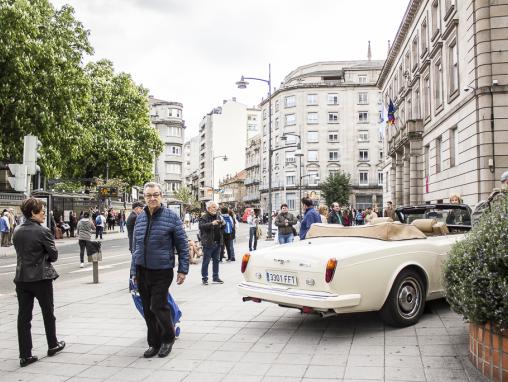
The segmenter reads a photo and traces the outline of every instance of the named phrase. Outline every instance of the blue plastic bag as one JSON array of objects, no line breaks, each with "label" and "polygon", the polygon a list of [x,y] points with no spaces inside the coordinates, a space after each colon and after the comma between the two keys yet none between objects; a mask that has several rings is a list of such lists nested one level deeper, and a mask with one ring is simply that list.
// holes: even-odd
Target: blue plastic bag
[{"label": "blue plastic bag", "polygon": [[[175,336],[178,337],[180,333],[179,323],[182,316],[182,312],[181,311],[169,292],[168,293],[167,298],[168,304],[170,308],[173,321],[173,325],[175,329]],[[136,307],[140,314],[144,317],[144,314],[142,302],[136,283],[135,284],[131,278],[129,281],[129,289],[134,303]]]}]

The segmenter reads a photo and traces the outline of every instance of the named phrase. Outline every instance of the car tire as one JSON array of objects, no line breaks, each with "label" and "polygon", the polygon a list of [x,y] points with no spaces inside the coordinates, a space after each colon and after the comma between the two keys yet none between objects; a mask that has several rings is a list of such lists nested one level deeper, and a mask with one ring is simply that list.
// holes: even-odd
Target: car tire
[{"label": "car tire", "polygon": [[407,269],[400,272],[393,284],[389,294],[380,312],[382,320],[388,325],[398,327],[404,327],[416,324],[423,313],[425,305],[426,290],[421,275],[417,272],[411,269]]}]

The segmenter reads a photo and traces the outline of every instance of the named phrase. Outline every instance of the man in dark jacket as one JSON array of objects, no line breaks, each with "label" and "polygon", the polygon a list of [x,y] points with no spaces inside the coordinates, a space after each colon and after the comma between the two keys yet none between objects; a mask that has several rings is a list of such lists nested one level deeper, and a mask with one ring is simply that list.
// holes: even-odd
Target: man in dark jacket
[{"label": "man in dark jacket", "polygon": [[171,310],[167,301],[167,293],[173,279],[175,262],[174,249],[178,252],[178,263],[177,284],[182,284],[188,272],[189,260],[188,241],[182,222],[178,215],[161,204],[162,196],[162,187],[157,183],[149,182],[144,185],[144,195],[147,205],[137,218],[133,234],[131,276],[136,279],[143,307],[144,316],[148,330],[147,339],[149,347],[143,354],[146,359],[154,356],[165,357],[171,352],[175,337],[175,330]]},{"label": "man in dark jacket", "polygon": [[14,281],[16,285],[16,292],[19,306],[17,327],[18,331],[20,366],[25,367],[39,359],[32,355],[31,323],[34,298],[38,300],[42,312],[48,347],[47,356],[53,356],[65,347],[65,341],[57,341],[53,301],[53,281],[59,276],[52,265],[58,258],[58,253],[50,230],[41,225],[46,221],[46,211],[42,201],[34,198],[28,198],[20,205],[25,219],[24,223],[15,230],[13,237],[13,241],[17,256],[17,263]]},{"label": "man in dark jacket", "polygon": [[293,226],[297,224],[297,219],[289,211],[287,204],[283,203],[281,206],[281,212],[277,216],[274,223],[278,228],[278,236],[279,244],[291,243],[294,239],[294,230]]},{"label": "man in dark jacket", "polygon": [[132,245],[133,233],[136,220],[137,216],[143,211],[144,204],[141,202],[137,201],[132,204],[132,211],[128,217],[126,223],[129,242],[129,250],[132,254]]},{"label": "man in dark jacket", "polygon": [[341,209],[339,203],[335,202],[333,203],[332,204],[332,210],[328,217],[327,223],[331,224],[339,224],[344,225]]},{"label": "man in dark jacket", "polygon": [[317,223],[321,223],[321,217],[317,211],[314,207],[312,199],[308,197],[303,197],[301,200],[303,206],[305,210],[303,219],[301,223],[300,231],[299,235],[301,240],[304,240],[306,235],[312,224]]},{"label": "man in dark jacket", "polygon": [[225,222],[217,212],[218,206],[214,201],[209,201],[206,206],[208,211],[199,219],[199,230],[204,253],[201,272],[203,285],[208,285],[208,270],[210,259],[212,259],[212,279],[214,283],[223,284],[223,282],[219,277],[219,262],[220,250],[223,243],[223,227],[225,226]]}]

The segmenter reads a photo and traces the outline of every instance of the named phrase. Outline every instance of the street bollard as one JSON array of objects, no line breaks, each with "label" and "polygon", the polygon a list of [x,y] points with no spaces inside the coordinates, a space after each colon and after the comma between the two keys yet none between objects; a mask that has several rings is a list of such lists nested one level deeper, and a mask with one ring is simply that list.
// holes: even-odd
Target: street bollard
[{"label": "street bollard", "polygon": [[98,265],[99,261],[102,261],[101,242],[97,241],[88,241],[87,244],[87,248],[88,262],[92,262],[93,268],[93,283],[99,283],[99,270]]}]

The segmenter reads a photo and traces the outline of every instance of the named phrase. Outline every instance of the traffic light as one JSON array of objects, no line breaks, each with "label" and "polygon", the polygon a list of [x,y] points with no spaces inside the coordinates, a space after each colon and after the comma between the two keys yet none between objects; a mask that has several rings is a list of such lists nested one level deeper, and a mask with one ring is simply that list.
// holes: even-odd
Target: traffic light
[{"label": "traffic light", "polygon": [[39,151],[42,145],[36,136],[30,135],[26,135],[24,138],[23,164],[27,166],[27,175],[35,175],[40,171],[40,167],[37,165],[37,161],[41,158]]},{"label": "traffic light", "polygon": [[27,192],[27,166],[24,164],[10,164],[8,165],[10,172],[15,176],[7,178],[10,185],[14,190],[22,192]]}]

